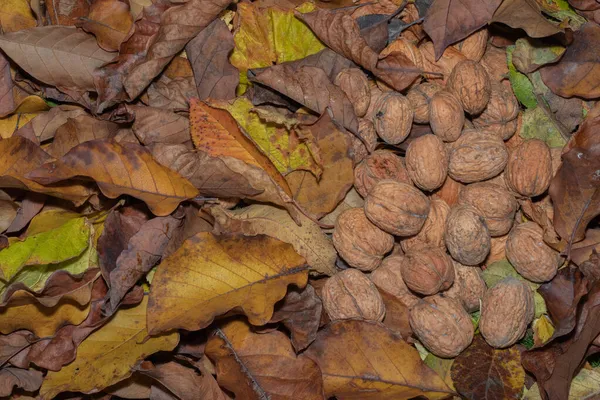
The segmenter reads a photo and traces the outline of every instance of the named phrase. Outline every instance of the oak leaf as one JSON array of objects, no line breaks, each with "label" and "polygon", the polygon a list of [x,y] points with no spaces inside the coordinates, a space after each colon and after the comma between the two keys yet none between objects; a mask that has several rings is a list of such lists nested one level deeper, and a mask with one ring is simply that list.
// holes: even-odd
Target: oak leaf
[{"label": "oak leaf", "polygon": [[251,332],[250,327],[245,321],[234,320],[217,329],[214,335],[209,339],[205,351],[207,356],[214,362],[219,384],[236,394],[236,398],[255,400],[271,398],[276,399],[300,399],[313,400],[323,399],[323,385],[320,371],[317,365],[311,360],[304,356],[297,357],[287,336],[281,332],[277,331],[261,334]]},{"label": "oak leaf", "polygon": [[247,316],[251,324],[258,325],[266,324],[272,317],[274,303],[284,297],[290,283],[302,288],[307,282],[308,268],[303,258],[298,255],[290,245],[266,236],[249,237],[240,235],[224,236],[216,236],[210,233],[202,232],[189,239],[172,255],[162,261],[153,279],[148,310],[148,320],[149,332],[153,334],[176,328],[191,330],[201,329],[209,325],[214,318],[233,309],[239,309]]},{"label": "oak leaf", "polygon": [[0,396],[5,397],[10,396],[14,388],[17,387],[29,392],[34,392],[38,390],[42,384],[44,378],[42,372],[34,369],[27,370],[16,368],[8,367],[0,369]]},{"label": "oak leaf", "polygon": [[7,335],[0,335],[0,362],[4,365],[7,361],[20,352],[31,345],[35,340],[37,336],[26,330],[19,330]]},{"label": "oak leaf", "polygon": [[182,201],[195,197],[198,191],[184,178],[175,172],[157,163],[148,150],[138,145],[131,143],[120,144],[113,141],[94,140],[82,143],[71,150],[59,160],[45,164],[27,175],[32,179],[43,184],[51,184],[79,176],[89,177],[95,180],[103,194],[110,198],[115,198],[123,194],[139,198],[145,202],[153,213],[159,216],[169,215]]},{"label": "oak leaf", "polygon": [[107,51],[118,51],[121,44],[133,33],[134,23],[133,17],[129,11],[129,4],[117,0],[97,0],[91,4],[88,16],[81,19],[81,27],[86,31],[94,34],[100,47]]},{"label": "oak leaf", "polygon": [[170,351],[177,345],[179,338],[178,332],[148,338],[148,331],[146,325],[146,312],[148,301],[146,296],[138,306],[126,309],[120,309],[110,321],[101,329],[93,333],[80,344],[77,350],[77,356],[74,361],[57,372],[50,371],[47,375],[40,390],[40,394],[43,399],[51,399],[59,393],[67,391],[76,391],[86,393],[92,393],[103,389],[128,377],[132,374],[132,369],[139,360],[149,355],[162,350]]},{"label": "oak leaf", "polygon": [[492,21],[503,23],[513,28],[520,28],[526,31],[529,36],[533,38],[538,38],[550,36],[564,31],[550,22],[542,15],[540,5],[534,0],[506,0],[498,7],[494,14]]}]

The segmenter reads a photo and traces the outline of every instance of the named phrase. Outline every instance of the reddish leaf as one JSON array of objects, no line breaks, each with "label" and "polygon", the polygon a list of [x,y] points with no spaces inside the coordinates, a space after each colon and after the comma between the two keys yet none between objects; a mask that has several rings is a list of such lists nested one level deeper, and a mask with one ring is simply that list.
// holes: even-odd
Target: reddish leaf
[{"label": "reddish leaf", "polygon": [[395,296],[383,290],[379,290],[385,306],[386,312],[383,322],[383,324],[391,330],[398,333],[407,341],[412,335],[412,330],[409,321],[409,308]]},{"label": "reddish leaf", "polygon": [[14,220],[6,231],[6,233],[15,233],[21,230],[40,212],[44,205],[47,196],[32,192],[27,194],[21,202],[21,205]]},{"label": "reddish leaf", "polygon": [[88,16],[90,3],[86,0],[46,0],[46,9],[49,15],[52,25],[63,25],[72,26],[82,17]]},{"label": "reddish leaf", "polygon": [[35,335],[28,331],[24,330],[16,331],[8,335],[0,335],[0,365],[4,365],[8,360],[12,358],[24,349],[30,346],[34,343],[36,338]]},{"label": "reddish leaf", "polygon": [[8,60],[3,53],[0,53],[0,117],[3,117],[13,112],[15,108],[14,98],[13,93],[14,83],[11,76],[10,69],[10,65]]},{"label": "reddish leaf", "polygon": [[119,0],[95,0],[91,5],[89,14],[85,18],[81,18],[80,26],[86,31],[92,33],[96,36],[99,46],[107,51],[118,51],[121,44],[124,41],[133,33],[133,17],[130,12],[128,4]]}]

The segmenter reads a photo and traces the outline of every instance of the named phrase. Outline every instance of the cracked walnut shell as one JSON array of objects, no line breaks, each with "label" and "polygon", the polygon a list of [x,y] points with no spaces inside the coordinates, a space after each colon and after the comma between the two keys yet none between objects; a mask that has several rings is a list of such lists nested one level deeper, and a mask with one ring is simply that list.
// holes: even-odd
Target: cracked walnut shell
[{"label": "cracked walnut shell", "polygon": [[407,172],[414,184],[421,189],[427,191],[431,191],[441,187],[447,177],[449,160],[446,148],[441,139],[434,135],[430,134],[426,134],[417,138],[410,143],[406,151],[405,160]]},{"label": "cracked walnut shell", "polygon": [[559,253],[554,250],[545,243],[543,239],[544,232],[541,227],[534,222],[527,222],[518,225],[509,233],[506,245],[506,256],[517,272],[525,278],[533,282],[539,283],[549,281],[556,275],[560,262],[560,258]]},{"label": "cracked walnut shell", "polygon": [[487,288],[485,283],[481,275],[481,270],[479,267],[467,266],[461,264],[455,261],[453,261],[455,276],[454,284],[444,293],[444,296],[453,298],[461,302],[467,312],[471,313],[480,309],[480,301],[483,297]]},{"label": "cracked walnut shell", "polygon": [[394,238],[389,234],[380,229],[368,220],[362,208],[352,208],[341,213],[338,217],[333,234],[333,243],[340,256],[351,266],[364,271],[371,271],[378,267],[382,260],[384,255],[392,250],[394,243]]},{"label": "cracked walnut shell", "polygon": [[414,113],[413,118],[414,122],[424,124],[430,122],[430,104],[431,100],[435,94],[443,89],[443,87],[437,83],[433,82],[426,82],[418,85],[409,90],[406,96],[412,107]]},{"label": "cracked walnut shell", "polygon": [[338,273],[327,279],[322,289],[321,294],[324,309],[331,320],[339,320],[357,318],[365,320],[382,321],[385,314],[385,307],[380,294],[372,281],[363,273],[355,269],[348,269]]},{"label": "cracked walnut shell", "polygon": [[524,336],[527,327],[534,317],[534,302],[533,293],[528,284],[514,277],[508,277],[499,282],[487,291],[483,299],[481,309],[481,317],[479,323],[479,330],[486,341],[491,347],[502,348],[510,347]]},{"label": "cracked walnut shell", "polygon": [[409,134],[412,126],[413,118],[413,112],[410,104],[407,98],[401,94],[396,92],[387,92],[378,99],[374,108],[375,114],[373,117],[373,121],[376,131],[380,138],[389,144],[398,144],[405,140]]},{"label": "cracked walnut shell", "polygon": [[403,255],[395,254],[391,254],[383,260],[379,268],[378,268],[370,274],[370,278],[375,284],[379,288],[399,299],[405,306],[410,308],[418,302],[419,298],[412,293],[406,285],[402,276],[402,264],[405,258]]},{"label": "cracked walnut shell", "polygon": [[377,150],[372,153],[355,168],[354,173],[354,185],[357,191],[361,196],[366,197],[371,189],[379,182],[387,179],[409,184],[413,184],[405,167],[403,159],[392,152],[388,150]]},{"label": "cracked walnut shell", "polygon": [[444,234],[446,221],[450,208],[445,201],[435,196],[430,201],[430,210],[427,218],[422,228],[417,235],[403,239],[400,244],[403,250],[406,252],[423,248],[440,248],[445,249]]},{"label": "cracked walnut shell", "polygon": [[363,117],[368,110],[371,97],[370,93],[370,89],[367,77],[359,68],[347,68],[340,71],[337,75],[334,82],[346,95],[352,104],[357,117]]},{"label": "cracked walnut shell", "polygon": [[459,204],[469,204],[476,208],[483,216],[491,236],[502,236],[509,232],[513,224],[515,214],[518,208],[518,204],[512,193],[500,186],[492,183],[484,182],[470,184],[464,187],[461,191],[459,197]]},{"label": "cracked walnut shell", "polygon": [[452,260],[446,253],[444,249],[436,248],[421,249],[407,253],[404,258],[402,264],[402,276],[407,287],[413,291],[425,295],[432,295],[449,288],[454,283],[455,274]]},{"label": "cracked walnut shell", "polygon": [[453,259],[465,265],[477,265],[483,262],[489,253],[491,245],[491,238],[484,218],[478,210],[470,205],[462,204],[452,208],[447,218],[445,237],[446,246]]},{"label": "cracked walnut shell", "polygon": [[447,88],[457,96],[464,110],[471,115],[478,115],[485,109],[489,101],[491,93],[491,81],[485,69],[477,62],[471,60],[468,60],[457,63],[447,81]]},{"label": "cracked walnut shell", "polygon": [[552,160],[550,150],[544,141],[537,139],[530,139],[522,143],[515,149],[511,153],[506,167],[505,178],[508,185],[511,189],[523,196],[532,197],[540,195],[548,189],[552,176]]},{"label": "cracked walnut shell", "polygon": [[409,322],[413,331],[420,341],[430,352],[439,357],[450,358],[456,357],[471,343],[474,333],[474,329],[469,315],[457,300],[437,295],[422,300],[410,309]]},{"label": "cracked walnut shell", "polygon": [[449,174],[455,180],[465,183],[469,183],[483,181],[494,177],[500,174],[504,169],[507,163],[509,155],[506,147],[502,139],[495,135],[477,130],[465,130],[459,139],[450,145]]},{"label": "cracked walnut shell", "polygon": [[457,97],[449,91],[443,90],[435,94],[432,98],[429,107],[429,120],[433,133],[445,142],[454,142],[460,137],[465,123],[465,118],[463,109]]},{"label": "cracked walnut shell", "polygon": [[377,226],[385,231],[394,235],[403,236],[410,236],[418,233],[421,229],[428,215],[430,206],[429,200],[423,193],[413,186],[395,181],[389,180],[383,180],[378,183],[369,193],[365,200],[364,208],[367,218]]}]

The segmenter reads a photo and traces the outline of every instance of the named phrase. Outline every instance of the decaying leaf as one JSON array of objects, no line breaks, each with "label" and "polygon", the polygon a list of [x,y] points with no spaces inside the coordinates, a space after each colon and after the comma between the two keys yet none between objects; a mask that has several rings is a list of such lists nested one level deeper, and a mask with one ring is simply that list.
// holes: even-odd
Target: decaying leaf
[{"label": "decaying leaf", "polygon": [[178,328],[197,330],[208,326],[214,318],[236,308],[242,310],[252,324],[259,325],[267,323],[272,317],[274,303],[284,297],[289,284],[294,284],[299,287],[306,285],[308,268],[304,259],[297,254],[290,245],[266,236],[258,236],[250,237],[239,235],[216,236],[210,233],[199,233],[186,241],[174,254],[162,261],[153,279],[148,312],[148,327],[151,334]]},{"label": "decaying leaf", "polygon": [[143,145],[149,145],[157,143],[182,144],[191,140],[190,131],[190,121],[185,117],[168,110],[150,107],[144,107],[132,105],[126,105],[126,111],[132,113],[135,119],[132,125],[132,130]]},{"label": "decaying leaf", "polygon": [[29,392],[34,392],[38,390],[42,384],[44,378],[42,372],[34,369],[28,370],[8,367],[0,369],[0,396],[4,397],[6,396],[10,396],[15,386]]},{"label": "decaying leaf", "polygon": [[55,158],[60,158],[77,145],[87,141],[103,139],[110,139],[115,137],[119,128],[117,124],[107,121],[101,121],[87,115],[82,115],[77,117],[68,119],[66,123],[57,128],[54,139],[47,149],[48,153]]},{"label": "decaying leaf", "polygon": [[106,51],[118,51],[121,44],[124,41],[131,35],[134,24],[133,16],[130,14],[128,4],[117,0],[97,0],[91,4],[89,13],[86,17],[82,19],[81,27],[86,31],[92,33],[96,36],[99,46]]},{"label": "decaying leaf", "polygon": [[542,15],[540,7],[535,0],[508,0],[502,2],[495,12],[492,21],[503,23],[513,28],[520,28],[526,31],[529,36],[533,38],[538,38],[550,36],[563,31],[559,27],[551,23]]}]

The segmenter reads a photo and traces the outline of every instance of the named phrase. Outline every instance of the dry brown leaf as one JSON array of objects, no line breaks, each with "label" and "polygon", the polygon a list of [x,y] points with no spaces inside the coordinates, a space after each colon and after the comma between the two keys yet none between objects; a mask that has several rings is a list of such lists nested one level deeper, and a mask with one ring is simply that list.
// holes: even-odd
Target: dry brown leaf
[{"label": "dry brown leaf", "polygon": [[143,145],[149,145],[157,143],[182,144],[191,140],[188,118],[164,109],[131,105],[125,105],[127,112],[132,113],[135,119],[132,126],[133,131]]},{"label": "dry brown leaf", "polygon": [[261,334],[257,334],[250,331],[250,326],[243,321],[234,320],[217,329],[214,335],[208,341],[205,352],[216,364],[217,379],[220,385],[234,393],[237,398],[251,400],[271,399],[290,400],[300,399],[313,400],[323,400],[323,385],[320,371],[316,364],[311,360],[303,356],[297,357],[286,335],[278,331]]},{"label": "dry brown leaf", "polygon": [[551,23],[541,14],[541,8],[535,0],[505,0],[497,9],[494,14],[492,21],[503,23],[513,28],[520,28],[526,31],[527,35],[533,38],[538,38],[550,36],[564,31],[557,26]]},{"label": "dry brown leaf", "polygon": [[89,13],[86,17],[80,19],[81,23],[80,26],[86,31],[95,34],[99,46],[106,51],[118,51],[121,44],[133,33],[134,23],[133,17],[129,11],[129,4],[117,0],[96,0],[91,5]]},{"label": "dry brown leaf", "polygon": [[303,354],[316,361],[322,372],[326,397],[336,396],[338,400],[357,399],[398,400],[424,396],[430,399],[443,399],[454,393],[439,376],[422,362],[416,349],[405,342],[402,338],[379,323],[356,320],[334,321],[318,333],[316,341]]},{"label": "dry brown leaf", "polygon": [[215,207],[209,210],[215,219],[215,231],[221,234],[229,233],[241,233],[248,236],[263,235],[270,236],[292,245],[297,252],[305,258],[311,269],[321,274],[332,275],[336,273],[335,263],[337,254],[332,242],[321,230],[317,224],[304,216],[298,215],[300,226],[293,220],[286,210],[268,205],[256,205],[228,211],[224,209]]},{"label": "dry brown leaf", "polygon": [[180,110],[188,110],[190,99],[198,96],[195,82],[193,76],[185,77],[178,77],[171,79],[165,73],[156,81],[151,84],[147,90],[148,96],[148,106],[159,109],[175,111]]},{"label": "dry brown leaf", "polygon": [[16,106],[14,97],[13,93],[14,83],[11,76],[10,65],[8,60],[3,53],[0,53],[0,117],[4,117],[13,112]]},{"label": "dry brown leaf", "polygon": [[44,205],[46,200],[46,196],[35,192],[31,192],[26,194],[22,200],[16,216],[11,225],[7,228],[6,233],[16,233],[22,229],[40,212]]},{"label": "dry brown leaf", "polygon": [[197,330],[208,326],[214,318],[233,309],[242,310],[252,325],[263,325],[272,318],[274,303],[284,297],[289,283],[301,287],[307,284],[308,268],[303,258],[296,253],[290,245],[266,236],[249,237],[240,235],[216,236],[210,233],[202,232],[189,239],[174,253],[162,261],[153,279],[148,312],[148,327],[151,334],[178,328]]},{"label": "dry brown leaf", "polygon": [[62,25],[73,26],[79,19],[79,18],[87,16],[89,12],[90,3],[86,0],[45,0],[46,7],[45,7],[49,15],[52,25]]},{"label": "dry brown leaf", "polygon": [[9,367],[0,369],[0,396],[5,397],[10,396],[15,386],[29,392],[36,392],[40,387],[44,378],[42,372],[34,369],[29,370]]},{"label": "dry brown leaf", "polygon": [[73,118],[69,118],[66,123],[57,128],[53,142],[46,148],[47,152],[55,158],[60,158],[74,147],[82,143],[93,140],[102,139],[110,139],[116,136],[119,129],[118,125],[109,121],[105,121],[94,118],[86,114]]},{"label": "dry brown leaf", "polygon": [[123,194],[139,198],[145,202],[154,214],[161,216],[170,214],[180,203],[197,195],[197,191],[190,182],[173,171],[166,168],[155,161],[148,150],[138,145],[130,143],[120,144],[113,141],[94,140],[82,143],[74,148],[59,160],[45,164],[28,174],[30,178],[45,185],[58,182],[79,176],[89,177],[95,180],[103,194],[110,198],[115,198]]},{"label": "dry brown leaf", "polygon": [[76,118],[87,114],[83,108],[74,106],[68,105],[63,105],[51,108],[48,112],[39,114],[22,128],[18,131],[22,136],[29,137],[32,135],[40,142],[44,142],[54,137],[58,128],[66,123],[71,118]]},{"label": "dry brown leaf", "polygon": [[7,335],[0,335],[0,363],[3,365],[10,359],[23,350],[31,345],[36,340],[36,336],[30,332],[25,330],[19,330]]}]

